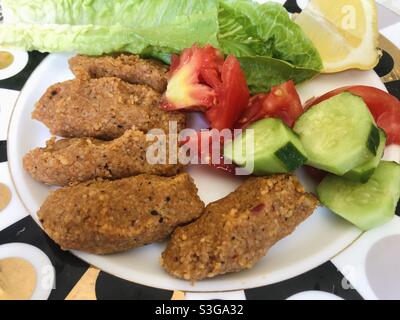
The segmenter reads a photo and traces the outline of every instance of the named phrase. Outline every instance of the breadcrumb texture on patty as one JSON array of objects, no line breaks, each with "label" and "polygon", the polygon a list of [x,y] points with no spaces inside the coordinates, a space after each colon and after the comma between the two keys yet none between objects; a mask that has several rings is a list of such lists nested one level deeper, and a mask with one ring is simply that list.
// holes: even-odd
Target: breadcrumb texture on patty
[{"label": "breadcrumb texture on patty", "polygon": [[[165,164],[152,163],[148,162],[147,155],[147,149],[159,140],[155,138],[154,141],[148,140],[143,132],[132,130],[127,130],[122,137],[112,141],[103,141],[91,138],[81,138],[65,139],[56,141],[54,138],[48,141],[45,148],[36,148],[24,156],[23,163],[25,170],[30,173],[33,178],[38,181],[49,185],[64,186],[75,183],[88,181],[97,178],[112,179],[116,179],[128,177],[140,174],[148,174],[166,176],[171,176],[180,172],[183,166],[179,164],[169,164],[168,159],[169,153],[168,144],[168,140],[165,141],[166,159]],[[156,154],[153,160],[157,160]]]},{"label": "breadcrumb texture on patty", "polygon": [[181,174],[173,177],[161,177],[149,175],[144,175],[113,181],[93,181],[57,190],[51,193],[38,212],[39,219],[46,233],[65,250],[73,249],[96,254],[107,254],[125,251],[154,242],[162,241],[178,226],[189,223],[201,215],[204,208],[204,204],[197,195],[197,189],[191,177],[187,174]]},{"label": "breadcrumb texture on patty", "polygon": [[48,88],[46,92],[37,103],[32,114],[33,119],[40,121],[48,127],[53,135],[69,138],[82,137],[91,137],[106,140],[110,140],[120,137],[126,131],[133,127],[137,130],[147,132],[153,129],[161,129],[167,134],[170,130],[170,122],[176,122],[177,131],[183,130],[186,126],[186,114],[178,112],[168,112],[160,109],[161,95],[149,86],[140,84],[130,84],[114,77],[104,77],[97,79],[83,79],[79,78],[56,84]]},{"label": "breadcrumb texture on patty", "polygon": [[250,178],[235,191],[226,197],[207,206],[203,215],[196,221],[186,226],[178,228],[173,234],[171,240],[162,255],[161,262],[162,266],[173,276],[187,280],[194,281],[217,276],[225,273],[236,272],[253,267],[267,252],[276,242],[292,233],[297,226],[313,213],[319,203],[314,196],[306,192],[296,177],[292,175],[277,175],[269,177]]},{"label": "breadcrumb texture on patty", "polygon": [[133,84],[145,84],[151,87],[158,92],[162,93],[166,90],[167,84],[168,66],[158,61],[150,59],[142,59],[136,55],[121,54],[121,55],[102,56],[98,57],[79,55],[72,57],[69,61],[70,68],[76,77],[89,78],[115,77]]}]

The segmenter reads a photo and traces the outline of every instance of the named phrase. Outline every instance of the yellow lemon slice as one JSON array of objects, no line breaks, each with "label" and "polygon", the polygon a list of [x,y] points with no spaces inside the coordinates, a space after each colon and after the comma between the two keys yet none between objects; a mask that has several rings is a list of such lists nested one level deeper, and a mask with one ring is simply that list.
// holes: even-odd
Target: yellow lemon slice
[{"label": "yellow lemon slice", "polygon": [[329,73],[338,72],[349,69],[354,69],[369,70],[375,67],[379,61],[377,15],[375,2],[372,0],[337,0],[333,1],[321,0],[311,0],[305,10],[295,18],[295,21],[309,37],[319,51],[324,64],[324,73]]}]

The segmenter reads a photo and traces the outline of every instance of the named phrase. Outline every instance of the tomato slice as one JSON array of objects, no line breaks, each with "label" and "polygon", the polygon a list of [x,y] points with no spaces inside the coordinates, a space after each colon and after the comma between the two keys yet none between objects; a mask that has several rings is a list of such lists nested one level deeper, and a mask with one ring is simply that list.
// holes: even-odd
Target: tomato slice
[{"label": "tomato slice", "polygon": [[260,94],[252,97],[249,104],[237,124],[237,128],[244,128],[248,126],[252,123],[258,120],[269,117],[274,117],[282,119],[288,126],[292,127],[297,119],[303,112],[303,110],[300,98],[296,90],[294,82],[291,80],[278,86],[273,87],[269,94]]},{"label": "tomato slice", "polygon": [[[183,50],[181,56],[172,55],[168,86],[162,106],[167,110],[199,110],[204,112],[212,128],[220,131],[224,129],[232,129],[247,106],[250,98],[250,94],[244,73],[241,69],[239,61],[233,56],[228,56],[226,61],[220,51],[210,46],[200,48],[195,45],[191,48]],[[214,168],[234,174],[236,166],[225,163],[222,152],[223,148],[223,141],[219,141],[218,160],[214,164],[212,155],[216,151],[211,149],[214,138],[205,132],[198,132],[195,137],[191,137],[183,144],[198,144],[199,156],[200,163],[205,163]],[[201,141],[207,139],[210,151],[201,150]]]},{"label": "tomato slice", "polygon": [[235,124],[244,110],[247,106],[249,101],[250,95],[245,76],[241,69],[239,61],[233,56],[228,56],[222,67],[221,78],[221,84],[215,88],[218,98],[218,104],[207,111],[206,116],[210,123],[212,128],[220,130],[227,129],[233,129]]},{"label": "tomato slice", "polygon": [[347,87],[342,87],[327,93],[320,97],[311,100],[306,103],[305,109],[308,109],[338,94],[345,92],[349,92],[362,98],[370,110],[379,127],[385,131],[387,135],[387,145],[393,144],[400,144],[400,102],[397,98],[382,90],[368,86],[349,86]]},{"label": "tomato slice", "polygon": [[376,120],[382,114],[386,112],[388,108],[400,108],[399,104],[399,100],[395,97],[384,91],[374,87],[359,85],[361,86],[350,86],[339,88],[327,93],[320,97],[312,100],[307,103],[305,107],[307,109],[329,98],[341,93],[345,92],[349,92],[362,98],[369,108],[371,112]]},{"label": "tomato slice", "polygon": [[[224,141],[222,137],[218,137],[219,139],[217,147],[219,149],[213,149],[213,136],[210,130],[206,131],[202,131],[196,132],[195,136],[191,136],[182,144],[189,145],[197,145],[198,155],[198,160],[200,164],[205,164],[211,167],[211,168],[226,172],[235,175],[236,165],[232,164],[225,163],[225,159],[223,155],[223,151]],[[218,152],[218,161],[213,163],[213,153]],[[208,149],[206,150],[203,149],[202,145],[208,145]]]},{"label": "tomato slice", "polygon": [[384,113],[379,117],[377,121],[377,125],[385,131],[387,135],[387,145],[396,144],[400,145],[400,109],[398,112],[394,111]]},{"label": "tomato slice", "polygon": [[171,62],[169,72],[169,78],[172,77],[172,76],[178,67],[179,67],[180,63],[180,57],[178,55],[174,54],[171,57]]},{"label": "tomato slice", "polygon": [[205,110],[215,105],[217,100],[217,95],[214,89],[210,86],[208,82],[218,85],[218,76],[222,67],[223,61],[223,57],[219,51],[211,46],[207,46],[202,49],[195,45],[190,48],[183,50],[181,56],[173,55],[171,61],[171,65],[169,73],[169,79],[167,88],[162,105],[164,109],[172,111],[177,110]]},{"label": "tomato slice", "polygon": [[204,50],[203,56],[202,67],[200,71],[200,81],[206,83],[215,90],[220,87],[221,83],[221,75],[224,63],[224,56],[220,51],[216,49],[211,46],[208,46],[202,49]]},{"label": "tomato slice", "polygon": [[209,45],[201,49],[195,45],[192,47],[183,51],[180,57],[173,55],[169,75],[169,80],[167,90],[164,96],[163,108],[170,111],[177,110],[199,110],[205,112],[212,128],[220,130],[227,129],[233,129],[243,110],[247,107],[250,95],[245,76],[241,69],[239,61],[233,56],[228,56],[226,61],[220,51]]}]

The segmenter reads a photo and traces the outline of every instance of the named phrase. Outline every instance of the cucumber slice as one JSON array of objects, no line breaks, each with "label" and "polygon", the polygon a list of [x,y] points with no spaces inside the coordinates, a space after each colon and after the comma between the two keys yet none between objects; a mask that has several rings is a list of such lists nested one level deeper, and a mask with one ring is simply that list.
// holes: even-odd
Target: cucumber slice
[{"label": "cucumber slice", "polygon": [[380,132],[378,128],[375,125],[371,125],[371,128],[370,133],[368,139],[367,145],[372,154],[376,157],[377,153],[380,143]]},{"label": "cucumber slice", "polygon": [[383,130],[379,129],[380,143],[376,153],[376,156],[362,165],[358,167],[353,169],[344,175],[344,177],[353,181],[364,183],[366,183],[370,178],[379,164],[383,156],[385,148],[386,142],[386,135]]},{"label": "cucumber slice", "polygon": [[353,169],[372,159],[375,155],[379,144],[379,133],[369,109],[361,98],[346,92],[326,100],[310,109],[301,116],[295,125],[294,130],[300,137],[302,143],[309,158],[308,163],[309,165],[341,176]]},{"label": "cucumber slice", "polygon": [[352,223],[363,230],[368,230],[391,220],[395,214],[396,206],[400,196],[400,165],[394,162],[388,162],[382,161],[377,168],[368,182],[364,184],[347,180],[345,178],[332,175],[328,175],[317,188],[317,192],[320,200],[323,204],[334,212]]},{"label": "cucumber slice", "polygon": [[[279,119],[270,118],[261,120],[251,126],[241,135],[235,138],[233,142],[226,145],[224,151],[224,156],[232,161],[239,166],[246,167],[253,158],[254,160],[254,167],[253,174],[260,175],[292,172],[304,164],[307,160],[306,154],[302,145],[297,135]],[[254,136],[254,144],[250,139],[250,130],[253,130]]]}]

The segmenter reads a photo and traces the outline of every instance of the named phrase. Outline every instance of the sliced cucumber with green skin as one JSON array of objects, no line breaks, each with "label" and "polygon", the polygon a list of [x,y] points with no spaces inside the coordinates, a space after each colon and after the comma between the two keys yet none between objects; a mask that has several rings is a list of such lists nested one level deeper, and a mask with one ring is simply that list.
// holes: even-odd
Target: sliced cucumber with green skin
[{"label": "sliced cucumber with green skin", "polygon": [[368,230],[387,222],[391,220],[395,214],[396,206],[400,197],[400,165],[394,162],[388,162],[382,161],[376,169],[374,173],[366,184],[351,181],[342,177],[338,177],[333,175],[328,175],[317,188],[317,192],[320,200],[323,204],[334,212],[363,230]]},{"label": "sliced cucumber with green skin", "polygon": [[380,143],[376,153],[376,156],[362,165],[358,167],[353,169],[344,175],[344,177],[353,181],[364,183],[366,183],[370,178],[379,164],[383,156],[385,148],[386,142],[386,135],[383,130],[379,129]]},{"label": "sliced cucumber with green skin", "polygon": [[298,134],[307,154],[309,159],[307,164],[316,168],[342,176],[349,171],[365,163],[370,160],[376,155],[379,144],[379,131],[369,110],[363,100],[359,97],[346,92],[328,99],[313,107],[303,114],[295,124],[294,131]]},{"label": "sliced cucumber with green skin", "polygon": [[371,125],[370,133],[369,135],[367,144],[368,148],[373,155],[376,156],[380,145],[380,132],[376,125],[372,124],[374,125]]},{"label": "sliced cucumber with green skin", "polygon": [[[254,160],[254,167],[253,174],[258,175],[293,172],[307,161],[307,157],[299,138],[296,134],[279,119],[270,118],[258,121],[251,126],[241,135],[235,138],[233,142],[225,146],[224,153],[224,157],[231,160],[236,164],[243,167],[247,166],[250,161]],[[254,147],[247,145],[252,142],[248,138],[250,134],[248,130],[254,130]]]}]

